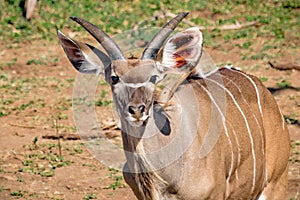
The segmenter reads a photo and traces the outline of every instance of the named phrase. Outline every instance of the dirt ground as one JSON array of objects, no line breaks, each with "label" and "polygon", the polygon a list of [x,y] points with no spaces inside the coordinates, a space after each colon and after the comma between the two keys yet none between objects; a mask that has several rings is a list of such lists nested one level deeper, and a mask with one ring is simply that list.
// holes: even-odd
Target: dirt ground
[{"label": "dirt ground", "polygon": [[[8,49],[6,44],[0,44],[0,62],[2,70],[0,72],[1,102],[2,115],[0,119],[0,199],[126,199],[134,199],[133,193],[122,179],[121,173],[109,168],[94,158],[77,137],[72,112],[72,96],[74,80],[77,74],[69,62],[58,44],[41,41],[35,41],[24,44],[11,44]],[[289,120],[298,119],[298,123],[288,125],[290,132],[292,149],[290,161],[288,192],[288,199],[300,199],[300,127],[299,123],[300,109],[300,71],[278,71],[271,68],[266,61],[245,61],[236,55],[238,49],[224,45],[223,48],[229,48],[228,51],[209,48],[205,49],[217,63],[236,63],[245,71],[260,77],[268,77],[264,83],[267,87],[275,89],[273,94],[278,102],[284,115],[289,116]],[[107,91],[107,95],[103,94],[102,106],[97,106],[98,120],[101,125],[103,120],[112,119],[111,105],[105,105],[105,101],[109,103],[109,91],[106,85],[100,84],[99,91]],[[296,56],[286,53],[278,62],[292,61]],[[277,83],[282,80],[288,80],[289,86],[279,90]],[[115,140],[120,141],[119,131],[115,131],[108,135]],[[59,140],[55,139],[57,133],[66,136]]]}]

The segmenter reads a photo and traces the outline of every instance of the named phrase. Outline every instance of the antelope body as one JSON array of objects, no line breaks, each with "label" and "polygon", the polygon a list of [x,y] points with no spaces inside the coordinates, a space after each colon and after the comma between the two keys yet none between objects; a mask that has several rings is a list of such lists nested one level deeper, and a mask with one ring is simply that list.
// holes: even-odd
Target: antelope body
[{"label": "antelope body", "polygon": [[[110,84],[114,101],[121,121],[123,146],[127,161],[124,167],[124,178],[138,199],[143,200],[158,199],[182,199],[186,200],[213,199],[284,199],[286,192],[289,151],[289,135],[285,122],[273,97],[257,78],[232,68],[225,67],[204,75],[197,72],[195,68],[201,56],[202,48],[202,35],[198,29],[192,28],[176,34],[167,41],[163,50],[159,51],[168,37],[178,24],[188,13],[181,13],[165,25],[147,45],[140,59],[134,58],[126,59],[120,49],[108,35],[92,24],[80,18],[71,18],[81,25],[95,37],[105,49],[107,54],[90,45],[73,40],[58,32],[59,38],[63,48],[71,62],[79,72],[88,73],[104,74],[106,81]],[[168,73],[178,73],[182,78],[171,91],[164,88],[159,95],[154,95],[157,84],[165,78]]]}]

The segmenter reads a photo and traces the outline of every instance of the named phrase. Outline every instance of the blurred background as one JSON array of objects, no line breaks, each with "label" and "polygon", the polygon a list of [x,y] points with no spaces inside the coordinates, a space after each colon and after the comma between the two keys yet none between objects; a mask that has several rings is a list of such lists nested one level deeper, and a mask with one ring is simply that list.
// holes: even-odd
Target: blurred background
[{"label": "blurred background", "polygon": [[[267,1],[251,0],[209,1],[205,0],[177,1],[158,0],[142,1],[83,1],[75,0],[59,1],[55,0],[43,1],[32,1],[34,6],[29,7],[30,1],[20,0],[0,0],[0,199],[134,199],[132,192],[123,180],[122,173],[101,163],[85,148],[84,143],[77,134],[72,113],[72,93],[77,74],[62,51],[56,35],[58,28],[71,38],[97,45],[93,38],[77,24],[68,18],[72,16],[78,16],[93,23],[112,36],[121,34],[130,30],[138,30],[143,28],[160,27],[180,12],[187,11],[191,14],[180,24],[177,30],[182,30],[189,27],[196,26],[202,30],[204,38],[204,49],[212,58],[217,66],[231,65],[258,77],[270,90],[279,104],[291,134],[291,150],[288,191],[288,200],[300,199],[300,66],[300,0],[279,0]],[[101,78],[97,90],[97,94],[93,103],[96,109],[99,123],[106,137],[121,148],[120,131],[113,121],[112,104],[109,87]],[[143,45],[152,37],[148,35],[139,42]]]}]

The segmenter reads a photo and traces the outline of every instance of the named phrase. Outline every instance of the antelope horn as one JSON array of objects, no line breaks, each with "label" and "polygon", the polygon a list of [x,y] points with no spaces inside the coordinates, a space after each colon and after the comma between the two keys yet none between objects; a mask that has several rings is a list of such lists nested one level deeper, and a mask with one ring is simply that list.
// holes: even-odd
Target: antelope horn
[{"label": "antelope horn", "polygon": [[159,50],[167,38],[173,31],[177,26],[182,19],[186,17],[189,13],[188,12],[185,12],[181,13],[171,20],[166,24],[164,26],[152,39],[147,45],[142,55],[141,60],[149,59],[154,60],[156,57]]},{"label": "antelope horn", "polygon": [[102,46],[106,51],[111,59],[114,60],[125,60],[125,58],[119,47],[117,45],[106,33],[93,24],[81,18],[77,17],[69,17],[73,20],[79,24],[87,30]]}]

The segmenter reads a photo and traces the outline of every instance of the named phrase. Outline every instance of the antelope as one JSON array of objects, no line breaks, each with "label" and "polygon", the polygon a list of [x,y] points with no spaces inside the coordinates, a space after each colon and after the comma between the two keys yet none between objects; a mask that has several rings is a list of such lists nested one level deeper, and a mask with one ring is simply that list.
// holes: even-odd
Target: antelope
[{"label": "antelope", "polygon": [[[202,73],[195,69],[202,53],[202,34],[198,28],[191,28],[175,34],[170,38],[172,32],[188,13],[181,13],[165,24],[146,46],[140,58],[134,57],[126,58],[116,43],[103,31],[91,23],[79,17],[70,17],[87,30],[101,45],[105,49],[106,53],[91,45],[74,40],[58,31],[58,38],[69,60],[80,73],[103,74],[112,91],[113,101],[116,107],[121,123],[123,147],[127,161],[124,166],[123,171],[124,179],[139,200],[182,199],[186,200],[201,199],[257,199],[261,200],[270,199],[284,199],[286,194],[289,152],[289,134],[285,121],[275,100],[259,79],[231,67],[222,67],[208,73]],[[178,75],[173,85],[157,90],[158,85],[173,73]]]}]

